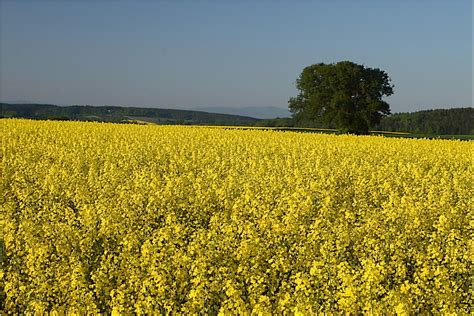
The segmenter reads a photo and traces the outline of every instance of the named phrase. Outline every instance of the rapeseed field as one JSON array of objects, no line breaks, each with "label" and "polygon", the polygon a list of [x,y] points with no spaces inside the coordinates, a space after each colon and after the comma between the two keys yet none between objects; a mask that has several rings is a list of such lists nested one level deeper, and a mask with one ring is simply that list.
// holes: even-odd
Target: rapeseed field
[{"label": "rapeseed field", "polygon": [[472,186],[473,144],[467,141],[388,138],[373,136],[331,135],[253,130],[237,130],[184,126],[146,126],[80,122],[61,122],[2,119],[2,172],[0,305],[5,313],[97,314],[204,314],[241,315],[345,313],[392,314],[468,314],[473,308],[472,278],[473,242]]}]

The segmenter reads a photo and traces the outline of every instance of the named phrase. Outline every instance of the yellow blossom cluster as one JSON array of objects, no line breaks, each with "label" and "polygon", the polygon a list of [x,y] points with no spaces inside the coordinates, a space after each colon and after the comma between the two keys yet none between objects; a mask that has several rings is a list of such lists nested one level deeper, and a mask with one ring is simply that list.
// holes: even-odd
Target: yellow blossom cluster
[{"label": "yellow blossom cluster", "polygon": [[473,244],[472,183],[472,142],[465,141],[392,138],[179,126],[146,126],[80,122],[59,122],[1,119],[2,136],[0,306],[6,314],[40,313],[172,314],[310,314],[325,313],[416,314],[420,313],[467,314],[473,306],[472,279]]}]

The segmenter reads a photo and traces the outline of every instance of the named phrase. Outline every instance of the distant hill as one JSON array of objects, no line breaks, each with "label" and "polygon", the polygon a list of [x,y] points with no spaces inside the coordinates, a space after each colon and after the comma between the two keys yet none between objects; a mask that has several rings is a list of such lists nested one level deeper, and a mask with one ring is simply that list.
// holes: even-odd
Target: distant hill
[{"label": "distant hill", "polygon": [[193,108],[196,110],[209,112],[216,113],[230,114],[235,115],[248,116],[257,118],[262,119],[270,119],[279,117],[281,118],[286,117],[290,117],[291,115],[290,111],[286,108],[282,108],[273,106],[264,106],[260,107],[256,106],[254,107],[205,107]]},{"label": "distant hill", "polygon": [[0,103],[1,109],[0,117],[9,117],[39,119],[74,120],[86,120],[116,122],[127,122],[131,120],[135,120],[146,121],[161,124],[199,124],[203,125],[207,124],[212,125],[253,125],[259,120],[253,117],[223,114],[211,113],[199,111],[150,108],[107,106],[74,105],[72,106],[60,106],[48,104],[22,104]]}]

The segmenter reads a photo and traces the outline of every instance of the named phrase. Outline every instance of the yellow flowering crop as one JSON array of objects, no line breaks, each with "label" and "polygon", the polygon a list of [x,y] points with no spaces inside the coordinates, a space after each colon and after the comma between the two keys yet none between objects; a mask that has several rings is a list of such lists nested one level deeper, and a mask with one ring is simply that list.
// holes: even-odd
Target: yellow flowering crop
[{"label": "yellow flowering crop", "polygon": [[0,305],[5,313],[46,313],[183,314],[305,314],[328,313],[417,314],[421,312],[467,314],[473,306],[472,279],[473,244],[472,187],[472,142],[449,140],[399,139],[370,136],[345,136],[253,130],[238,130],[183,126],[146,126],[75,122],[56,122],[2,119],[2,171]]}]

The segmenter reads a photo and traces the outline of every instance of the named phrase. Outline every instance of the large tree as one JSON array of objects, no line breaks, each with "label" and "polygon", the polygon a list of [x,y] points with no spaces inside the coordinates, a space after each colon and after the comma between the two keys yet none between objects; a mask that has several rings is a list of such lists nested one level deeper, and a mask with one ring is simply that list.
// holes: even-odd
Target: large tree
[{"label": "large tree", "polygon": [[341,132],[348,133],[364,134],[368,133],[369,128],[379,123],[382,117],[390,114],[389,104],[381,99],[384,97],[393,94],[393,86],[387,73],[379,69],[370,68],[348,61],[344,61],[332,64],[319,63],[309,66],[304,69],[297,80],[296,85],[299,92],[297,96],[289,99],[289,108],[297,121],[308,120],[323,122],[335,125]]}]

